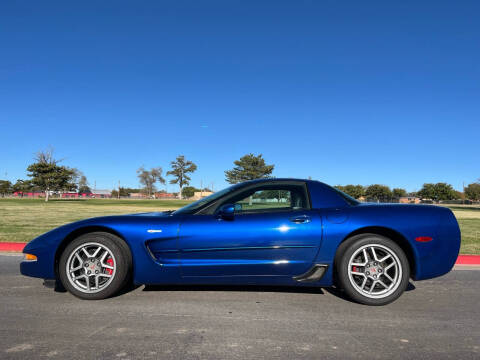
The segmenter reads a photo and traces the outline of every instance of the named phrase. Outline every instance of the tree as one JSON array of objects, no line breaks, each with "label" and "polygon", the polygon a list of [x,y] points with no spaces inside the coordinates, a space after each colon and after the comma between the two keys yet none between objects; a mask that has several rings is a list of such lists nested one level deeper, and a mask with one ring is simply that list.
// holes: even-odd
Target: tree
[{"label": "tree", "polygon": [[151,197],[153,192],[156,190],[155,183],[158,182],[165,184],[165,180],[162,176],[162,167],[155,167],[148,171],[142,165],[137,171],[138,176],[140,183],[144,185],[144,186],[149,198]]},{"label": "tree", "polygon": [[195,192],[200,192],[201,190],[191,186],[187,186],[182,189],[182,197],[184,198],[188,198],[193,197]]},{"label": "tree", "polygon": [[477,201],[480,200],[480,183],[478,182],[476,183],[472,183],[467,186],[464,191],[465,195],[466,198],[473,201]]},{"label": "tree", "polygon": [[11,193],[12,189],[12,185],[10,181],[6,180],[0,180],[0,193],[2,196],[6,196],[7,194]]},{"label": "tree", "polygon": [[257,156],[251,153],[246,155],[245,155],[238,160],[234,161],[235,167],[231,170],[225,171],[226,181],[231,184],[239,183],[245,181],[257,179],[270,177],[274,169],[274,165],[266,165],[265,161],[262,156],[262,153]]},{"label": "tree", "polygon": [[22,195],[23,198],[23,193],[36,190],[35,189],[35,188],[31,181],[32,180],[27,180],[17,179],[16,183],[12,185],[12,190],[15,192],[20,192]]},{"label": "tree", "polygon": [[394,188],[392,191],[392,196],[396,198],[405,197],[407,194],[406,190],[402,188]]},{"label": "tree", "polygon": [[176,160],[171,162],[172,170],[168,171],[167,174],[174,177],[174,179],[170,180],[170,184],[179,184],[179,193],[178,195],[180,199],[182,196],[182,190],[185,185],[189,185],[191,179],[187,174],[192,173],[197,170],[197,165],[191,161],[185,160],[184,155],[181,155],[176,158]]},{"label": "tree", "polygon": [[372,199],[378,201],[387,201],[391,199],[392,195],[392,193],[389,187],[385,185],[375,184],[368,186],[365,191],[365,194],[368,199]]},{"label": "tree", "polygon": [[338,185],[334,187],[347,194],[356,199],[357,199],[365,195],[365,188],[361,185],[346,185],[344,186]]},{"label": "tree", "polygon": [[424,183],[422,189],[419,191],[417,193],[418,196],[423,199],[429,199],[434,200],[436,197],[435,188],[435,184],[431,183]]},{"label": "tree", "polygon": [[79,179],[78,182],[78,192],[81,193],[91,193],[91,190],[89,186],[88,187],[88,182],[86,176],[82,174]]},{"label": "tree", "polygon": [[77,171],[64,166],[59,166],[58,164],[62,160],[56,160],[53,155],[53,149],[49,149],[38,152],[35,158],[35,162],[27,167],[28,175],[31,179],[33,185],[38,186],[41,190],[45,192],[45,201],[47,202],[49,198],[49,191],[70,190],[76,187],[74,183],[74,178]]},{"label": "tree", "polygon": [[425,183],[422,188],[418,193],[421,198],[434,200],[436,202],[443,200],[454,200],[457,196],[454,189],[453,189],[452,185],[445,183],[438,183],[434,184],[430,183]]}]

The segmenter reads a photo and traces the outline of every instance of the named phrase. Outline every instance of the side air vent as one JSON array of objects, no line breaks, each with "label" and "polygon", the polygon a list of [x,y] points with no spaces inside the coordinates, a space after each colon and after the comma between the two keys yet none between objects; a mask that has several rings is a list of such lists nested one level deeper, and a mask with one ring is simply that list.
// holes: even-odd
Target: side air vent
[{"label": "side air vent", "polygon": [[328,267],[328,265],[324,264],[316,264],[312,266],[312,268],[302,275],[294,276],[293,279],[299,282],[314,282],[318,281],[322,278],[326,271]]}]

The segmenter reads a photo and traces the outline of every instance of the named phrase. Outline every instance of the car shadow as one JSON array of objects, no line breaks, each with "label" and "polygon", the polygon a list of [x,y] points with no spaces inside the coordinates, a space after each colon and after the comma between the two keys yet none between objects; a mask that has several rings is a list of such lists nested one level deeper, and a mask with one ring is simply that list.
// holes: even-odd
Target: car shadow
[{"label": "car shadow", "polygon": [[[328,293],[343,300],[354,303],[341,289],[334,287],[327,287],[323,288],[319,287],[299,286],[278,286],[272,285],[270,286],[260,285],[183,285],[145,285],[142,291],[151,292],[172,291],[197,292],[214,291],[237,292],[261,292],[270,293],[274,292],[281,293],[288,293],[309,294],[324,295]],[[142,286],[130,283],[119,292],[110,298],[114,298],[126,294],[135,290]],[[60,282],[57,282],[55,288],[55,292],[67,292],[67,291]],[[415,285],[411,282],[409,282],[406,291],[412,291],[416,289]]]},{"label": "car shadow", "polygon": [[273,286],[255,285],[185,285],[145,285],[143,291],[216,291],[239,292],[270,292],[293,293],[316,294],[324,294],[323,288],[317,287],[311,287],[279,286],[271,285]]}]

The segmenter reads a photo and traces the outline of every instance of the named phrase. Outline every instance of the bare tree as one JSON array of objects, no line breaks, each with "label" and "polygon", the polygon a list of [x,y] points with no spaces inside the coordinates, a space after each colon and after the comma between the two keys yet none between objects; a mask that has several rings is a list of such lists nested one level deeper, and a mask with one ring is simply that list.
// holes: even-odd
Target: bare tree
[{"label": "bare tree", "polygon": [[140,183],[144,186],[149,198],[151,197],[153,192],[156,190],[155,183],[157,182],[165,184],[165,180],[162,176],[162,167],[157,167],[147,170],[142,165],[137,171],[138,176]]}]

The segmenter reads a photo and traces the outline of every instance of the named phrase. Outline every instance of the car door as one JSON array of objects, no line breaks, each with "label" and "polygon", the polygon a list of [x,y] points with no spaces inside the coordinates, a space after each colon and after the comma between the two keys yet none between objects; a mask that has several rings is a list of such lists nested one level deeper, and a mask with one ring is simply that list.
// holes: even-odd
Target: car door
[{"label": "car door", "polygon": [[306,272],[312,265],[318,251],[322,236],[321,216],[318,212],[310,208],[305,183],[293,184],[282,184],[257,186],[231,196],[220,204],[219,208],[226,203],[233,204],[236,210],[231,219],[222,218],[217,212],[210,214],[187,215],[182,219],[179,232],[179,245],[181,264],[181,273],[183,277],[265,276],[291,276]]}]

